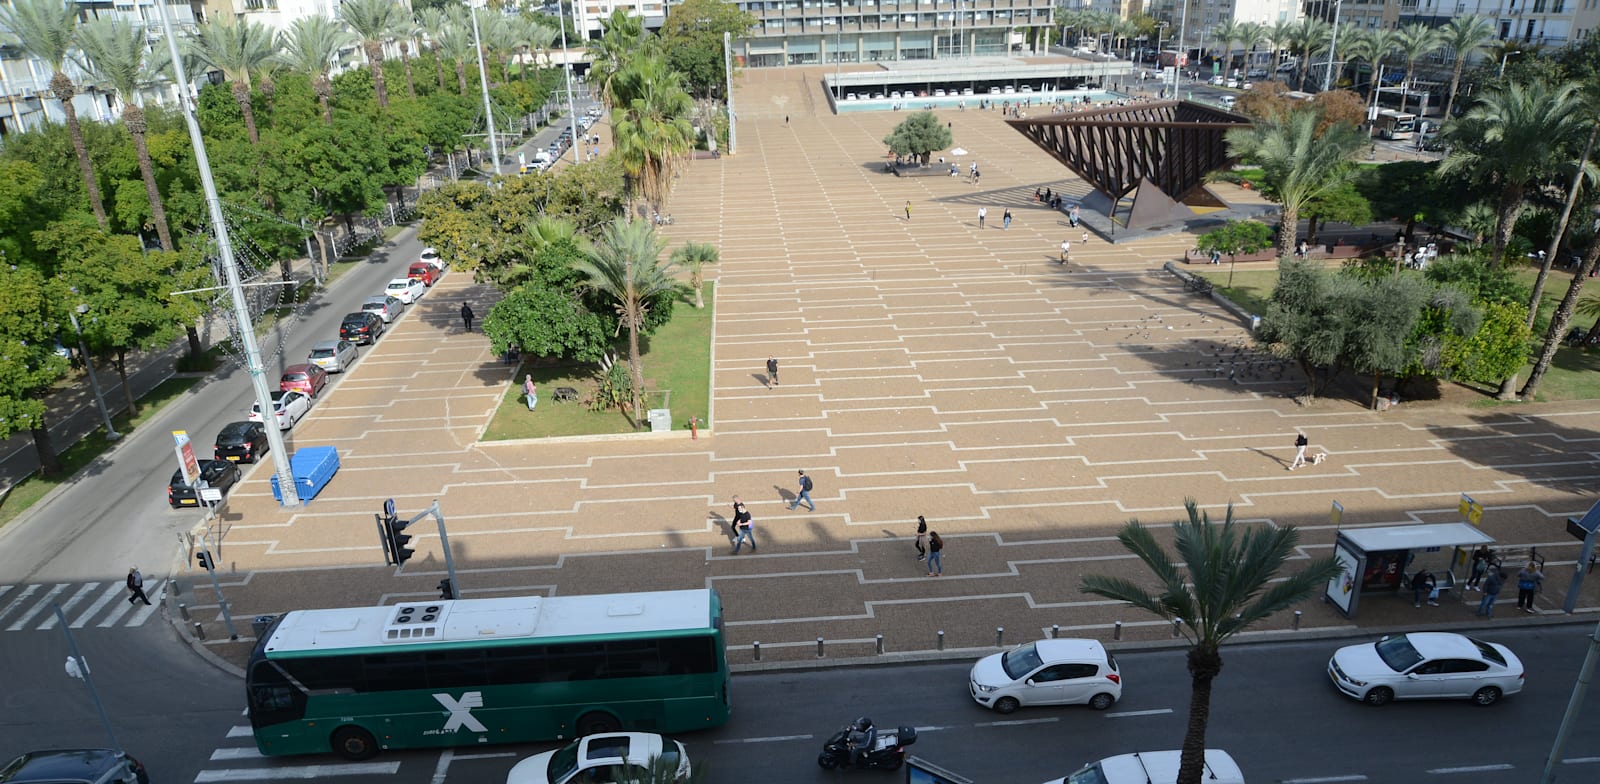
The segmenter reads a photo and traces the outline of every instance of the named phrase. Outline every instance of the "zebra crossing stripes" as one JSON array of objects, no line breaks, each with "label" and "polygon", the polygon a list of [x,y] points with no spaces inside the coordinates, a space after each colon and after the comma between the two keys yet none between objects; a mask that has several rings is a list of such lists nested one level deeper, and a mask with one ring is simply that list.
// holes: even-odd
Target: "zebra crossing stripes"
[{"label": "zebra crossing stripes", "polygon": [[[0,631],[13,632],[52,630],[58,628],[60,621],[53,609],[54,604],[60,606],[70,628],[77,629],[93,626],[101,628],[142,626],[160,609],[158,603],[133,605],[117,599],[126,599],[125,585],[118,581],[105,582],[92,581],[19,585],[15,584],[0,584]],[[158,596],[168,581],[155,579],[147,585],[147,595]]]},{"label": "zebra crossing stripes", "polygon": [[[213,750],[208,763],[220,763],[220,767],[207,764],[196,776],[193,784],[219,784],[227,782],[313,780],[350,776],[365,776],[369,775],[392,776],[398,773],[401,761],[387,761],[352,763],[331,763],[314,762],[306,765],[303,760],[325,759],[327,757],[268,757],[262,754],[252,745],[224,745]],[[230,728],[225,737],[231,741],[247,740],[253,737],[250,727],[237,725]]]}]

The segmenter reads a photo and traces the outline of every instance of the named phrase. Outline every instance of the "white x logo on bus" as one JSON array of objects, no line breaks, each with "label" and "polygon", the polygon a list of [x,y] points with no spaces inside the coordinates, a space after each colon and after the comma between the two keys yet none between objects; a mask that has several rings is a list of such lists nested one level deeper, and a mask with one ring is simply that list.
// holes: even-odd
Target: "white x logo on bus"
[{"label": "white x logo on bus", "polygon": [[449,694],[433,694],[434,698],[449,711],[449,717],[443,728],[444,732],[453,732],[463,727],[474,732],[487,732],[487,728],[470,713],[471,709],[484,706],[481,692],[465,692],[459,700],[453,700]]}]

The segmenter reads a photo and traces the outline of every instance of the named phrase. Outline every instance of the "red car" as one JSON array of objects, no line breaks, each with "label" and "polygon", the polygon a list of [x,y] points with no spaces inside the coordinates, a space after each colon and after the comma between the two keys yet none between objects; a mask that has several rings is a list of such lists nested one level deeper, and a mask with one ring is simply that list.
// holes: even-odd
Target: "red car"
[{"label": "red car", "polygon": [[420,261],[412,264],[408,270],[408,277],[412,279],[420,280],[427,286],[431,287],[437,279],[438,275],[438,271],[433,265]]},{"label": "red car", "polygon": [[315,398],[326,385],[328,380],[328,372],[316,364],[297,364],[287,367],[280,380],[280,389],[284,391],[297,390]]}]

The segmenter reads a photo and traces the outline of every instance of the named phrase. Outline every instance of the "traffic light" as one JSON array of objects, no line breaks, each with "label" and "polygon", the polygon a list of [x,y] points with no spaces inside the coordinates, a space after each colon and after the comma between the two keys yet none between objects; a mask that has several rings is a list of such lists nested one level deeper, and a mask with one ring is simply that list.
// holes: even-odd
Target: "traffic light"
[{"label": "traffic light", "polygon": [[437,587],[441,594],[440,599],[454,599],[458,598],[454,587],[450,579],[446,578],[439,582]]},{"label": "traffic light", "polygon": [[394,566],[401,566],[414,554],[414,550],[406,547],[413,536],[401,533],[410,523],[391,516],[384,521],[385,530],[390,546],[390,551]]},{"label": "traffic light", "polygon": [[214,562],[210,553],[206,550],[202,550],[196,553],[196,559],[197,563],[200,567],[209,571],[214,569]]}]

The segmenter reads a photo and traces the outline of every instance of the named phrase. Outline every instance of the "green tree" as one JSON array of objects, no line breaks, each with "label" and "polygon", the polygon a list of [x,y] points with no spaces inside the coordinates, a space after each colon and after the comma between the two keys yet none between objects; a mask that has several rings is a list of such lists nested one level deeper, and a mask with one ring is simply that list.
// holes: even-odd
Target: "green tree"
[{"label": "green tree", "polygon": [[1579,302],[1585,282],[1600,266],[1600,233],[1596,233],[1586,250],[1582,261],[1574,272],[1567,291],[1554,312],[1542,346],[1529,377],[1519,394],[1524,399],[1534,397],[1542,380],[1548,369],[1571,321],[1575,309]]},{"label": "green tree", "polygon": [[1298,23],[1292,35],[1289,47],[1297,56],[1296,72],[1297,76],[1297,89],[1304,91],[1306,78],[1309,72],[1312,57],[1328,48],[1333,28],[1325,21],[1312,16],[1305,16]]},{"label": "green tree", "polygon": [[1228,254],[1230,258],[1230,267],[1228,285],[1231,286],[1233,274],[1232,263],[1238,254],[1251,254],[1271,247],[1273,231],[1270,227],[1257,221],[1245,220],[1229,220],[1221,227],[1198,237],[1197,248],[1206,253]]},{"label": "green tree", "polygon": [[1483,317],[1479,328],[1468,334],[1448,334],[1442,345],[1440,375],[1482,383],[1494,384],[1520,371],[1526,361],[1531,333],[1525,321],[1526,308],[1518,302],[1489,301],[1481,303]]},{"label": "green tree", "polygon": [[312,15],[294,20],[288,29],[279,33],[278,46],[281,51],[280,60],[289,68],[308,77],[321,108],[325,125],[332,125],[331,103],[332,87],[330,72],[341,50],[355,42],[354,36],[337,22],[323,15]]},{"label": "green tree", "polygon": [[1259,23],[1247,22],[1240,25],[1237,34],[1237,38],[1245,50],[1244,60],[1246,69],[1252,66],[1256,47],[1270,39],[1270,30]]},{"label": "green tree", "polygon": [[1398,46],[1406,61],[1405,84],[1401,96],[1399,111],[1405,112],[1408,95],[1414,84],[1416,60],[1438,49],[1442,42],[1437,29],[1421,23],[1413,23],[1398,29],[1396,37]]},{"label": "green tree", "polygon": [[0,5],[0,40],[15,40],[27,54],[49,66],[52,72],[50,90],[60,103],[71,139],[76,160],[91,209],[102,229],[109,225],[94,169],[76,112],[74,98],[78,88],[63,70],[74,48],[79,22],[79,7],[77,3],[60,0],[10,0],[9,5]]},{"label": "green tree", "polygon": [[1366,135],[1347,123],[1331,123],[1318,135],[1323,113],[1314,106],[1282,117],[1262,119],[1252,126],[1227,131],[1226,138],[1231,154],[1248,160],[1263,168],[1265,195],[1282,206],[1278,251],[1284,255],[1296,246],[1299,213],[1315,198],[1338,187],[1354,175],[1351,159],[1366,143]]},{"label": "green tree", "polygon": [[693,107],[692,99],[682,88],[678,77],[659,55],[647,54],[633,57],[609,82],[614,107],[611,115],[615,152],[630,179],[634,195],[659,211],[665,207],[672,179],[692,148],[695,136],[690,117]]},{"label": "green tree", "polygon": [[1454,16],[1441,30],[1442,43],[1451,52],[1453,61],[1452,76],[1444,116],[1446,120],[1453,117],[1453,107],[1457,97],[1463,69],[1469,59],[1484,48],[1495,36],[1496,31],[1492,20],[1476,15]]},{"label": "green tree", "polygon": [[414,4],[417,25],[433,54],[438,87],[442,92],[445,88],[445,81],[441,51],[441,41],[452,22],[441,7],[419,7]]},{"label": "green tree", "polygon": [[1321,225],[1330,222],[1361,226],[1371,223],[1373,218],[1371,205],[1352,181],[1345,181],[1335,188],[1322,192],[1307,202],[1304,211],[1309,220],[1307,238],[1309,243],[1316,243],[1318,230]]},{"label": "green tree", "polygon": [[1313,595],[1316,590],[1341,573],[1341,564],[1331,556],[1312,560],[1295,573],[1279,577],[1292,558],[1298,559],[1299,534],[1297,528],[1262,525],[1248,527],[1235,523],[1231,503],[1220,526],[1199,509],[1194,499],[1185,499],[1186,518],[1173,523],[1173,553],[1160,545],[1150,530],[1133,519],[1118,533],[1118,541],[1156,577],[1154,591],[1127,578],[1085,575],[1081,587],[1082,592],[1126,603],[1168,621],[1175,621],[1190,644],[1186,662],[1192,683],[1189,716],[1176,784],[1202,784],[1212,690],[1224,664],[1220,649],[1231,637]]},{"label": "green tree", "polygon": [[688,91],[697,98],[721,97],[725,83],[722,37],[725,32],[739,39],[757,23],[755,16],[724,0],[686,0],[674,5],[658,34],[670,65],[683,75]]},{"label": "green tree", "polygon": [[383,44],[394,36],[395,31],[408,22],[403,6],[390,0],[346,0],[339,7],[338,16],[361,40],[368,62],[375,98],[380,109],[387,109],[389,104],[383,66]]},{"label": "green tree", "polygon": [[933,152],[949,148],[954,141],[950,129],[939,121],[931,110],[913,113],[895,127],[889,136],[882,140],[896,156],[916,155],[921,165],[927,165]]},{"label": "green tree", "polygon": [[190,72],[196,74],[208,67],[222,73],[239,108],[248,137],[252,145],[260,145],[260,140],[252,100],[252,78],[274,62],[277,54],[272,30],[263,25],[247,20],[235,22],[224,19],[199,25],[195,37],[188,39],[187,52],[203,67]]},{"label": "green tree", "polygon": [[587,287],[610,300],[628,333],[629,362],[632,381],[632,410],[636,427],[644,422],[643,397],[644,379],[638,336],[646,328],[647,312],[662,294],[675,295],[681,286],[673,279],[674,263],[661,264],[660,258],[665,242],[654,231],[653,225],[645,221],[618,220],[606,227],[586,259],[578,265],[578,270],[587,277]]},{"label": "green tree", "polygon": [[608,108],[617,109],[624,103],[615,92],[613,82],[635,56],[649,54],[651,50],[646,38],[642,17],[631,13],[625,8],[615,8],[610,15],[601,21],[602,36],[589,44],[592,66],[588,80],[594,86],[596,94]]},{"label": "green tree", "polygon": [[66,322],[65,312],[44,277],[33,266],[13,264],[14,260],[0,259],[0,281],[0,439],[26,430],[31,433],[42,474],[49,476],[60,474],[62,467],[51,441],[45,398],[54,384],[68,373],[69,361],[53,351],[54,341],[64,331],[60,325]]},{"label": "green tree", "polygon": [[687,270],[690,276],[689,285],[693,290],[695,299],[695,307],[699,309],[704,307],[703,296],[704,281],[703,276],[703,267],[707,264],[717,263],[720,259],[719,251],[715,246],[708,243],[699,243],[690,241],[672,252],[671,259],[674,264]]}]

